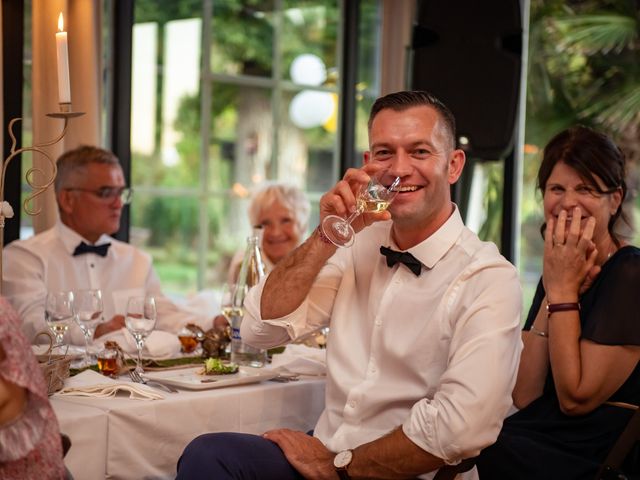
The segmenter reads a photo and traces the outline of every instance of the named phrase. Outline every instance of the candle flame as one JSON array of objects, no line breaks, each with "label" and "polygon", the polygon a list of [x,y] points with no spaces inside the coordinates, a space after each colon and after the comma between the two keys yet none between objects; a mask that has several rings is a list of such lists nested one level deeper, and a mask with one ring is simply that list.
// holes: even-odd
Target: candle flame
[{"label": "candle flame", "polygon": [[60,12],[58,20],[58,30],[61,32],[65,31],[64,30],[64,25],[63,16],[62,12]]}]

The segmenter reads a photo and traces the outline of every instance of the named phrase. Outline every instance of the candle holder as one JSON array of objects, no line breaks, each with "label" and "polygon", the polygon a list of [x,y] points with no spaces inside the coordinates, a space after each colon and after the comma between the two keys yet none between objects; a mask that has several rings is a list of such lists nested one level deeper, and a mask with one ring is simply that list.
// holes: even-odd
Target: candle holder
[{"label": "candle holder", "polygon": [[[33,167],[26,171],[25,178],[28,185],[32,188],[32,193],[23,201],[23,208],[26,214],[33,216],[38,215],[42,209],[34,209],[30,206],[30,202],[44,193],[49,186],[53,184],[57,173],[56,161],[43,149],[59,142],[66,134],[69,119],[84,115],[84,112],[73,112],[70,103],[61,103],[60,111],[46,114],[49,117],[65,120],[61,133],[52,140],[27,147],[17,148],[17,141],[13,131],[14,125],[23,120],[20,116],[10,120],[7,130],[12,143],[9,156],[3,160],[0,171],[0,295],[2,291],[2,253],[4,242],[4,234],[5,218],[12,218],[14,214],[13,209],[9,203],[4,200],[4,191],[6,171],[11,160],[24,153],[31,152],[43,155],[49,162],[52,168],[52,172],[49,178],[42,169]],[[37,183],[35,175],[42,175],[46,180],[42,183]]]}]

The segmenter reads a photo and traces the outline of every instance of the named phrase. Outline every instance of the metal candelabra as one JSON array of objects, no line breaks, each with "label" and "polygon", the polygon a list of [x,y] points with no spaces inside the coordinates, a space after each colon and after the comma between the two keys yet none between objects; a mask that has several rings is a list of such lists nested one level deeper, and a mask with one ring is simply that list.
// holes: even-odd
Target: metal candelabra
[{"label": "metal candelabra", "polygon": [[[25,174],[25,180],[32,189],[32,193],[23,201],[23,208],[26,214],[33,216],[41,212],[41,208],[33,209],[30,202],[44,193],[49,186],[53,184],[57,173],[56,161],[43,149],[59,142],[66,134],[69,119],[83,115],[83,112],[73,112],[70,104],[60,104],[60,112],[48,113],[48,117],[63,119],[64,123],[61,133],[53,140],[32,146],[17,148],[17,141],[13,131],[14,125],[23,119],[20,117],[10,120],[8,127],[8,134],[11,140],[11,147],[9,156],[3,160],[0,172],[0,295],[2,291],[2,253],[4,241],[4,234],[5,218],[12,218],[14,213],[12,208],[4,198],[5,179],[7,167],[12,160],[23,153],[30,152],[43,155],[49,162],[52,168],[50,178],[41,168],[31,167]],[[40,184],[35,178],[40,175],[46,180]]]}]

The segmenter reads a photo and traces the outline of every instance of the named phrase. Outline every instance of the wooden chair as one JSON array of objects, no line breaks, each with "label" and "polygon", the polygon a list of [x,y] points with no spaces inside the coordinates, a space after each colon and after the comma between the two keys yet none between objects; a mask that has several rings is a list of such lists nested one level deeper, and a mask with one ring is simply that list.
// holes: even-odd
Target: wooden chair
[{"label": "wooden chair", "polygon": [[623,463],[631,450],[636,444],[640,443],[640,410],[637,406],[625,405],[626,408],[634,408],[635,412],[609,453],[597,474],[595,480],[630,480],[640,478],[637,476],[630,477],[621,470]]},{"label": "wooden chair", "polygon": [[453,480],[458,474],[466,472],[473,468],[475,464],[475,457],[462,460],[460,464],[454,465],[448,465],[443,467],[439,469],[433,480]]}]

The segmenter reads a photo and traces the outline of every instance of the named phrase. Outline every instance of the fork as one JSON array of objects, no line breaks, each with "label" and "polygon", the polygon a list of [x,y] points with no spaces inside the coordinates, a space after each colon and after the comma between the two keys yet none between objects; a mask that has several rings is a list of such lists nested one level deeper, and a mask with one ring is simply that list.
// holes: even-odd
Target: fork
[{"label": "fork", "polygon": [[153,381],[149,381],[149,380],[142,376],[142,374],[135,370],[130,370],[129,375],[132,381],[136,383],[139,383],[166,390],[170,393],[178,393],[178,390],[173,387],[157,382]]}]

